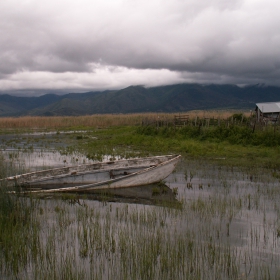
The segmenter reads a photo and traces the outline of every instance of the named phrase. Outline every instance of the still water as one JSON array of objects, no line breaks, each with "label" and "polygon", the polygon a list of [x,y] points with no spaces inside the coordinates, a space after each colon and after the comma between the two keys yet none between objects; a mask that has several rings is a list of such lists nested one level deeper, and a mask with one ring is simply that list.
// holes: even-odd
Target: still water
[{"label": "still water", "polygon": [[[18,279],[30,278],[43,279],[99,279],[280,279],[280,183],[268,170],[230,167],[224,164],[224,160],[212,162],[206,162],[184,158],[173,173],[159,186],[139,187],[133,190],[124,190],[120,193],[102,194],[94,196],[83,196],[55,197],[51,195],[37,199],[35,210],[39,225],[36,258],[29,261],[28,267],[24,267],[16,273]],[[54,167],[93,162],[77,152],[65,154],[54,148],[60,145],[59,136],[52,147],[52,138],[46,137],[46,141],[37,141],[36,147],[28,148],[31,139],[24,143],[19,141],[16,148],[13,139],[5,140],[2,152],[6,160],[16,165],[18,170],[30,171]]]}]

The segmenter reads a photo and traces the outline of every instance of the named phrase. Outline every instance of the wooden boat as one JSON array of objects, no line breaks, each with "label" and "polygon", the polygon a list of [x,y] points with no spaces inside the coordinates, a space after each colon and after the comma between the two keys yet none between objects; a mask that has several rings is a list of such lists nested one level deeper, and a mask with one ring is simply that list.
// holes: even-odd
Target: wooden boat
[{"label": "wooden boat", "polygon": [[93,190],[124,188],[152,184],[161,181],[170,175],[181,157],[180,155],[166,155],[164,156],[158,156],[134,159],[128,159],[113,161],[101,162],[90,164],[81,165],[57,168],[39,171],[13,176],[1,180],[5,185],[12,187],[21,187],[20,191],[35,192],[89,192]]}]

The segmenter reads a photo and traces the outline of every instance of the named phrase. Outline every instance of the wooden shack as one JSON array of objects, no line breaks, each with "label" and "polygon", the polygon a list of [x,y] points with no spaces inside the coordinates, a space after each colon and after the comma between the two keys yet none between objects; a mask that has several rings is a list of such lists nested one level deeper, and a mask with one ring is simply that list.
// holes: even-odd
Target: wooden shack
[{"label": "wooden shack", "polygon": [[269,102],[265,103],[256,103],[256,110],[255,108],[256,114],[256,118],[257,122],[274,123],[278,122],[279,118],[280,108],[280,102]]}]

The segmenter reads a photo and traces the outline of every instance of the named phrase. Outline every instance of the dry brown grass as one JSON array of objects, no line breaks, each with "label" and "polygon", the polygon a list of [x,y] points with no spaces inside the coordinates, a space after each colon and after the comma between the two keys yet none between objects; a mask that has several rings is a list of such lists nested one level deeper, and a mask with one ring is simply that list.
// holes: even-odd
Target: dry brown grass
[{"label": "dry brown grass", "polygon": [[[180,115],[177,113],[139,113],[135,114],[102,114],[82,116],[73,116],[37,117],[28,116],[20,117],[10,117],[0,118],[0,128],[6,128],[17,129],[21,128],[40,129],[60,129],[78,127],[93,127],[98,128],[114,126],[139,125],[141,124],[143,120],[149,120],[154,121],[159,120],[169,122],[173,120],[175,115]],[[191,112],[180,113],[188,115],[190,119],[197,117],[202,118],[218,118],[225,119],[237,112],[231,111],[189,111]],[[250,112],[244,114],[248,116]]]},{"label": "dry brown grass", "polygon": [[233,114],[240,113],[244,114],[244,116],[249,117],[251,113],[250,114],[250,111],[243,112],[245,111],[229,110],[208,110],[210,111],[204,110],[193,110],[195,111],[190,111],[185,114],[189,115],[190,120],[191,119],[193,119],[197,117],[200,118],[213,118],[217,119],[218,118],[222,119],[226,119],[230,118]]},{"label": "dry brown grass", "polygon": [[44,117],[34,117],[28,116],[15,118],[13,117],[0,118],[0,128],[18,128],[47,129],[53,129],[77,127],[83,126],[84,127],[104,127],[126,125],[134,125],[141,124],[143,114],[130,114],[126,115],[122,114],[109,114],[107,115],[97,115],[77,116],[73,116],[65,117],[67,116]]}]

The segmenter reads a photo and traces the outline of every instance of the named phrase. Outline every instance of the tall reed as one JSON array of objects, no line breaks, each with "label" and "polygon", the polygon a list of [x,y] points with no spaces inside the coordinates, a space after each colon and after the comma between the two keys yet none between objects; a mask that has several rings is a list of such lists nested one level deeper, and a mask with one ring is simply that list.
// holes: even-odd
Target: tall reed
[{"label": "tall reed", "polygon": [[[100,114],[81,116],[58,116],[48,117],[34,116],[12,117],[6,117],[0,118],[0,128],[19,129],[25,128],[40,129],[56,129],[76,127],[89,127],[100,128],[112,126],[135,125],[139,125],[146,119],[153,121],[159,121],[172,122],[174,119],[174,115],[178,115],[178,113],[137,113],[133,114]],[[190,119],[199,118],[227,118],[232,115],[235,111],[192,111],[179,114],[187,114]]]}]

